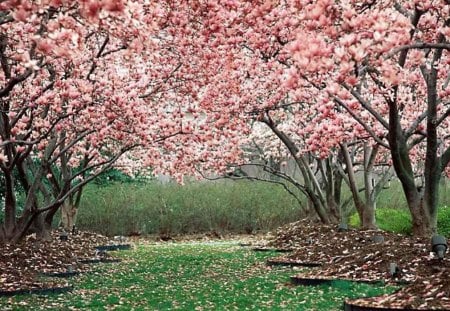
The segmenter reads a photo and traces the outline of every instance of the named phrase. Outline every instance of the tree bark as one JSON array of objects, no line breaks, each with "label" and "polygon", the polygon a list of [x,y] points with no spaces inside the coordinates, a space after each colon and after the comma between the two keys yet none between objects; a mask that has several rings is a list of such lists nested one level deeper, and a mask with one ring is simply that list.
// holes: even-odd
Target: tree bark
[{"label": "tree bark", "polygon": [[[361,225],[362,229],[377,229],[375,218],[375,208],[374,204],[370,200],[365,202],[360,198],[355,175],[354,170],[353,162],[346,144],[344,144],[341,146],[346,166],[346,172],[348,177],[347,182],[350,188],[353,200]],[[364,174],[368,174],[365,166]],[[370,191],[367,188],[366,191]]]},{"label": "tree bark", "polygon": [[61,223],[63,227],[66,231],[70,231],[75,226],[76,218],[76,217],[78,210],[76,206],[67,202],[68,203],[64,203],[61,209]]},{"label": "tree bark", "polygon": [[4,171],[5,183],[5,201],[4,205],[5,207],[5,211],[4,216],[5,214],[4,224],[2,229],[4,237],[7,241],[13,234],[16,223],[16,199],[14,191],[14,178],[11,170]]},{"label": "tree bark", "polygon": [[47,223],[44,214],[40,214],[35,217],[35,218],[30,227],[30,231],[35,233],[37,238],[44,241],[50,241],[51,239],[51,224]]}]

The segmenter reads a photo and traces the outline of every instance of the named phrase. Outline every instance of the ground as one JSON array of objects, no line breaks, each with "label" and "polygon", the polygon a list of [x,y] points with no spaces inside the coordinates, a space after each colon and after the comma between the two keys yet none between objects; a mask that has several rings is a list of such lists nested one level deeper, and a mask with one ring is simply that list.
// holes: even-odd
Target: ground
[{"label": "ground", "polygon": [[0,254],[0,291],[12,291],[20,289],[27,289],[46,288],[52,286],[63,286],[68,285],[66,281],[59,279],[53,280],[42,280],[39,276],[40,273],[51,272],[66,272],[70,270],[85,271],[90,267],[79,263],[78,259],[86,259],[95,257],[95,246],[107,244],[111,240],[104,236],[89,232],[80,232],[74,235],[69,235],[69,241],[61,241],[59,237],[60,231],[53,232],[51,241],[41,241],[37,240],[35,235],[28,236],[22,243],[15,245],[3,245]]},{"label": "ground", "polygon": [[[437,259],[431,249],[430,239],[418,238],[413,238],[402,235],[376,230],[361,231],[355,230],[339,231],[337,226],[330,226],[304,221],[300,221],[281,228],[269,238],[268,246],[282,248],[293,248],[295,252],[276,258],[280,261],[311,262],[323,263],[320,267],[298,275],[296,277],[315,278],[333,278],[368,281],[382,281],[386,284],[397,284],[402,285],[401,289],[393,294],[375,298],[359,300],[351,303],[374,307],[385,307],[412,308],[422,310],[437,309],[450,310],[450,252],[443,260]],[[391,264],[398,267],[395,273],[391,273]]]},{"label": "ground", "polygon": [[[450,266],[449,253],[444,260],[436,259],[430,251],[430,241],[423,239],[414,239],[400,235],[378,231],[360,231],[356,230],[338,231],[336,227],[302,221],[287,226],[270,235],[262,237],[240,237],[241,241],[253,244],[286,249],[293,248],[294,252],[282,254],[275,260],[282,261],[313,263],[322,263],[321,267],[299,271],[285,270],[283,277],[288,275],[305,278],[324,278],[375,281],[382,281],[386,284],[399,287],[396,292],[382,296],[355,300],[358,294],[343,297],[337,294],[338,299],[352,298],[351,303],[368,306],[411,308],[424,310],[435,309],[450,310]],[[69,282],[64,279],[55,281],[38,276],[43,272],[88,271],[91,266],[78,263],[79,259],[95,257],[94,246],[118,243],[119,241],[92,233],[82,232],[76,235],[69,235],[69,241],[60,241],[58,232],[54,232],[52,242],[42,242],[31,236],[21,244],[13,246],[7,245],[2,247],[0,258],[0,290],[6,291],[53,286],[64,286]],[[265,261],[266,257],[251,258],[260,264],[251,264],[251,271],[266,271]],[[274,286],[275,293],[284,288],[288,289],[292,286],[287,282],[288,278],[279,280]],[[204,263],[203,258],[188,257],[187,262],[191,265]],[[227,249],[226,253],[233,251],[242,255],[239,250],[236,242],[234,248]],[[392,275],[390,268],[391,263],[397,265],[399,269]],[[202,240],[218,239],[220,236],[203,236]],[[123,269],[121,276],[136,271]],[[200,237],[185,237],[177,240],[192,240]],[[140,245],[149,240],[135,240]],[[287,300],[289,296],[281,296],[280,301]],[[278,280],[283,275],[270,275]],[[173,245],[173,241],[158,243]],[[167,254],[160,255],[168,260]],[[144,254],[144,259],[150,255]],[[223,288],[217,292],[222,293]],[[225,268],[219,267],[221,271]]]},{"label": "ground", "polygon": [[206,237],[196,240],[191,238],[188,242],[157,242],[146,239],[134,241],[133,250],[114,252],[112,255],[123,260],[119,263],[107,263],[88,265],[90,270],[70,279],[73,288],[71,292],[55,295],[18,295],[11,297],[0,297],[0,309],[5,311],[38,310],[125,310],[259,310],[275,311],[280,310],[320,310],[335,311],[342,310],[342,301],[347,298],[367,297],[392,292],[391,288],[346,282],[338,282],[332,286],[295,286],[288,281],[293,269],[286,267],[271,267],[266,265],[266,260],[277,255],[277,252],[256,252],[247,247],[241,247],[238,240],[212,240]]}]

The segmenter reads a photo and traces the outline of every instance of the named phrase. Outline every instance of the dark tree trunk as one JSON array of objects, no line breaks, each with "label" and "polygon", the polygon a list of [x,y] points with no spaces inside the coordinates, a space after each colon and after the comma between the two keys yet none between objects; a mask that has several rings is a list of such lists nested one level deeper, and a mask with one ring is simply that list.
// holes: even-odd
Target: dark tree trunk
[{"label": "dark tree trunk", "polygon": [[16,200],[14,190],[14,178],[12,172],[9,170],[4,172],[5,182],[5,201],[4,206],[5,210],[4,215],[5,215],[3,228],[2,228],[4,239],[7,240],[14,234],[14,230],[16,223]]},{"label": "dark tree trunk", "polygon": [[30,231],[35,233],[37,238],[44,241],[49,241],[51,238],[51,222],[50,224],[46,221],[45,216],[44,214],[41,214],[36,217],[35,218],[30,227]]}]

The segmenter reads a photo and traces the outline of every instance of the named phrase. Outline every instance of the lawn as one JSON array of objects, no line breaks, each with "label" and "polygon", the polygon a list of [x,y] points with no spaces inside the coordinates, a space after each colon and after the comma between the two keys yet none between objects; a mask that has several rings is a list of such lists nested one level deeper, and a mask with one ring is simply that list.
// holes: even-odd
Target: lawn
[{"label": "lawn", "polygon": [[343,301],[347,296],[352,298],[377,295],[394,290],[384,287],[343,282],[338,282],[331,286],[303,287],[290,285],[288,277],[296,273],[290,268],[268,268],[264,263],[266,259],[278,254],[255,252],[238,246],[236,242],[199,243],[139,244],[135,250],[116,253],[123,259],[122,263],[94,265],[92,272],[80,276],[69,281],[75,286],[71,293],[45,296],[31,295],[0,299],[1,310],[227,310],[342,310]]}]

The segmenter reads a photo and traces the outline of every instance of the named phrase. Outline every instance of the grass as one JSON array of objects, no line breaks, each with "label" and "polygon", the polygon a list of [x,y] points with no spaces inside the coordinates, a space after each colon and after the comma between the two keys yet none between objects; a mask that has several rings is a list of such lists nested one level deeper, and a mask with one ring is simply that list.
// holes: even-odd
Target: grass
[{"label": "grass", "polygon": [[275,253],[258,253],[247,250],[230,243],[142,245],[134,251],[127,251],[119,254],[125,261],[119,264],[105,264],[98,267],[95,273],[86,274],[74,280],[75,291],[67,294],[44,296],[18,296],[11,298],[0,298],[2,310],[84,310],[320,310],[342,310],[343,299],[379,295],[394,290],[391,288],[346,282],[338,282],[331,286],[303,287],[286,284],[293,273],[291,269],[285,268],[270,269],[264,265],[264,261]]}]

